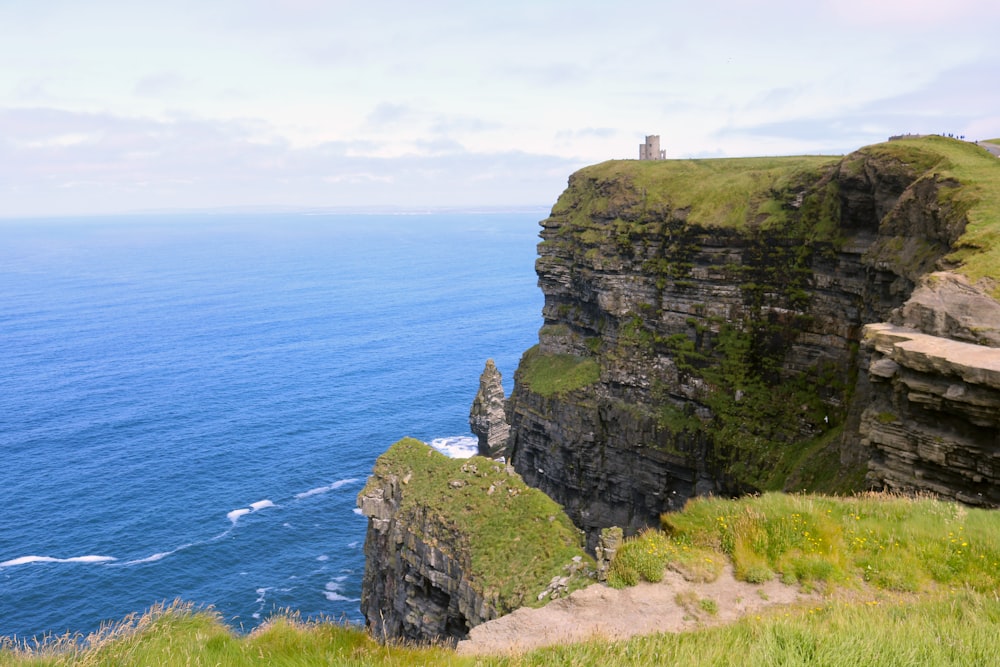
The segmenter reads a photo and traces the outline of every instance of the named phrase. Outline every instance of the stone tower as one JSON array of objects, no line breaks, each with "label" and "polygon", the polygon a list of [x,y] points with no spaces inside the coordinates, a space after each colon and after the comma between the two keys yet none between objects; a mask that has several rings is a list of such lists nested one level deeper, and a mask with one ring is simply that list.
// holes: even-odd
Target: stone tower
[{"label": "stone tower", "polygon": [[639,160],[665,160],[665,150],[660,150],[660,139],[659,135],[649,135],[645,137],[645,142],[639,145]]}]

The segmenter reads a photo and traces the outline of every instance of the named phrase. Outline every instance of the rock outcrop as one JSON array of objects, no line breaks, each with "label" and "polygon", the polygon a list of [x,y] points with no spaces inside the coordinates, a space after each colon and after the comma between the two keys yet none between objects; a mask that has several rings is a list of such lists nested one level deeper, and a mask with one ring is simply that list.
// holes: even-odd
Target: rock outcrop
[{"label": "rock outcrop", "polygon": [[581,535],[555,503],[535,489],[528,488],[514,472],[502,464],[479,456],[466,460],[448,458],[415,439],[403,439],[378,458],[372,475],[358,497],[358,505],[369,521],[364,550],[366,563],[362,586],[361,610],[373,635],[379,638],[453,642],[466,637],[471,627],[520,607],[577,587],[587,580],[583,572],[594,565],[582,548]]},{"label": "rock outcrop", "polygon": [[469,421],[471,431],[478,437],[478,455],[489,458],[497,458],[505,455],[510,428],[505,416],[505,405],[506,401],[500,373],[492,359],[488,359],[480,379],[479,388],[470,410]]},{"label": "rock outcrop", "polygon": [[[998,501],[983,488],[1000,483],[996,465],[996,426],[974,407],[981,398],[960,405],[950,380],[939,395],[925,386],[926,399],[913,397],[918,369],[905,365],[903,353],[870,352],[862,343],[866,324],[892,321],[970,343],[996,345],[1000,307],[985,284],[971,285],[953,270],[959,263],[949,255],[966,229],[971,194],[945,172],[944,152],[968,150],[956,141],[928,139],[873,146],[841,159],[730,160],[603,163],[577,172],[543,224],[536,269],[545,299],[539,345],[524,354],[507,408],[510,460],[525,480],[562,504],[594,548],[600,529],[618,524],[630,532],[657,523],[660,512],[679,509],[693,495],[742,493],[775,488],[847,491],[872,486],[940,491],[990,505]],[[948,414],[949,454],[955,461],[976,451],[978,460],[956,473],[946,457],[918,442],[933,431],[919,425]],[[895,434],[870,406],[887,402],[903,421],[913,419],[914,431]],[[889,376],[887,360],[905,369]],[[979,397],[984,385],[962,389]],[[938,465],[915,464],[925,454]]]},{"label": "rock outcrop", "polygon": [[871,356],[868,372],[871,383],[879,389],[872,392],[873,399],[862,415],[860,434],[874,450],[868,476],[874,484],[902,492],[924,491],[972,505],[992,507],[1000,506],[1000,355],[1000,349],[953,340],[886,323],[866,326],[864,344]]}]

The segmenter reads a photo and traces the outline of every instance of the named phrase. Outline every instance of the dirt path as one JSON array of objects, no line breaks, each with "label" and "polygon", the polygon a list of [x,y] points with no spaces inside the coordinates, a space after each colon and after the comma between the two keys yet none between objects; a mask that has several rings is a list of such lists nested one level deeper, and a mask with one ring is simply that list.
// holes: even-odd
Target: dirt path
[{"label": "dirt path", "polygon": [[774,580],[762,585],[754,585],[736,580],[728,566],[715,582],[707,583],[690,583],[677,573],[668,571],[663,581],[656,584],[642,583],[634,587],[618,590],[599,584],[592,585],[538,609],[522,608],[508,615],[473,628],[468,639],[458,643],[457,652],[462,655],[518,653],[548,645],[578,642],[596,638],[612,640],[659,632],[675,632],[729,622],[768,606],[820,599]]},{"label": "dirt path", "polygon": [[1000,145],[982,141],[981,140],[978,144],[994,155],[1000,158]]}]

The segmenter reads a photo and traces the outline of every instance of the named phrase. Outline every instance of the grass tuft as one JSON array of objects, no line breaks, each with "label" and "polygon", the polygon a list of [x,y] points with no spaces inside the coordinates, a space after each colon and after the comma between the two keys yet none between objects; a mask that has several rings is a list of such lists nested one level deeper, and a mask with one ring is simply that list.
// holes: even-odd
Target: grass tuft
[{"label": "grass tuft", "polygon": [[692,500],[682,513],[663,515],[664,528],[675,538],[712,542],[733,561],[736,577],[756,583],[777,575],[785,582],[812,585],[852,585],[866,583],[882,589],[907,592],[928,591],[938,587],[966,587],[976,591],[994,591],[1000,588],[1000,514],[930,499],[877,494],[866,494],[850,498],[778,494],[735,500],[711,498]]},{"label": "grass tuft", "polygon": [[536,393],[545,397],[560,395],[594,384],[600,379],[600,369],[596,358],[582,357],[566,354],[544,354],[537,345],[524,353],[518,367],[516,379]]}]

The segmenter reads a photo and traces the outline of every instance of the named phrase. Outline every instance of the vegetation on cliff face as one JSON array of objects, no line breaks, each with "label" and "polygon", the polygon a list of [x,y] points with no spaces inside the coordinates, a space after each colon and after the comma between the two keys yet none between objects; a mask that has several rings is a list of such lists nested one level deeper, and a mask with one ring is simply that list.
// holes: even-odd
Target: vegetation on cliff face
[{"label": "vegetation on cliff face", "polygon": [[598,381],[600,370],[597,361],[590,357],[582,357],[566,354],[546,355],[536,346],[525,352],[518,369],[517,380],[523,383],[536,393],[545,397],[564,394],[592,385]]},{"label": "vegetation on cliff face", "polygon": [[[593,403],[601,415],[607,402],[619,402],[639,420],[655,420],[658,432],[631,444],[686,458],[717,480],[716,493],[776,489],[846,492],[864,489],[866,462],[859,449],[857,432],[845,428],[857,396],[860,330],[865,323],[886,319],[927,272],[944,267],[976,280],[1000,277],[1000,161],[975,144],[937,137],[921,137],[870,146],[844,157],[802,157],[719,160],[609,161],[577,171],[545,222],[537,267],[546,301],[540,348],[526,355],[520,373],[525,389],[540,393],[532,383],[543,358],[548,369],[556,368],[555,359],[574,359],[574,369],[593,359],[597,366],[586,382],[568,382],[580,390],[572,400]],[[559,378],[549,372],[544,396],[552,396]],[[1000,282],[985,288],[1000,297]],[[579,488],[568,495],[583,497],[587,489]]]},{"label": "vegetation on cliff face", "polygon": [[993,297],[1000,299],[1000,193],[1000,161],[977,146],[936,137],[931,137],[921,141],[900,142],[932,146],[938,160],[929,171],[937,174],[940,180],[955,179],[962,187],[941,190],[941,204],[963,212],[967,217],[968,223],[947,260],[957,264],[956,270],[974,282],[983,278],[994,280]]},{"label": "vegetation on cliff face", "polygon": [[[376,460],[374,473],[358,498],[364,497],[379,479],[395,478],[404,486],[397,517],[412,531],[421,526],[434,526],[435,533],[415,536],[423,541],[454,550],[453,557],[469,565],[466,574],[471,584],[495,600],[500,610],[509,611],[520,606],[541,604],[537,596],[556,577],[567,575],[567,567],[576,556],[582,565],[594,563],[583,550],[581,534],[558,505],[543,493],[525,485],[521,478],[502,464],[487,458],[451,459],[413,438],[404,438]],[[583,582],[575,577],[574,584],[578,586]]]},{"label": "vegetation on cliff face", "polygon": [[940,213],[959,225],[954,251],[947,259],[972,281],[1000,274],[1000,162],[981,147],[959,140],[933,136],[896,140],[864,148],[844,158],[817,156],[649,161],[609,161],[579,170],[571,177],[570,185],[552,209],[551,219],[560,219],[560,235],[577,234],[585,245],[600,246],[610,231],[619,249],[626,251],[648,226],[663,223],[672,217],[692,226],[715,230],[774,231],[787,239],[811,242],[837,240],[840,234],[840,201],[835,173],[858,176],[877,163],[881,178],[898,179],[912,185],[927,181],[937,188]]}]

